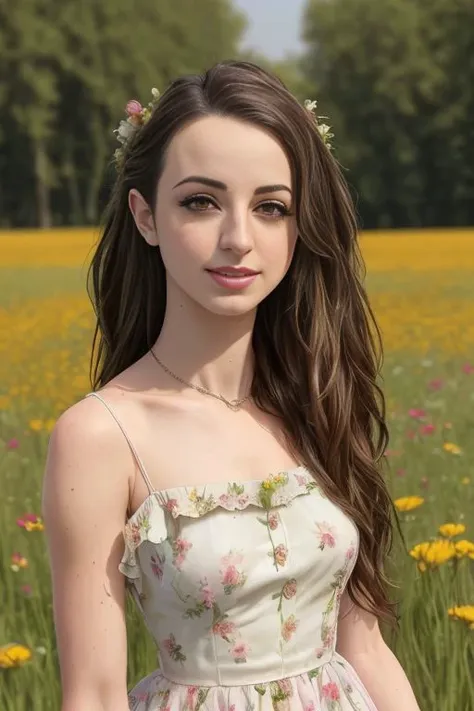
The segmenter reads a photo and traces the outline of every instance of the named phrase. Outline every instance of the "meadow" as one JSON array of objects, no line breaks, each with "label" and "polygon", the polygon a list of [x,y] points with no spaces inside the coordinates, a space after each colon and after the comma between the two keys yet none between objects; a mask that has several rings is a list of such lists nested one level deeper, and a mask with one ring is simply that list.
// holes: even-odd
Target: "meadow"
[{"label": "meadow", "polygon": [[[400,632],[386,637],[406,670],[423,711],[473,711],[474,705],[474,230],[423,230],[363,234],[360,241],[367,266],[367,287],[382,330],[385,347],[383,378],[391,440],[384,458],[386,475],[399,511],[406,544],[396,543],[391,567],[400,587],[394,594],[400,601]],[[0,233],[0,479],[3,488],[0,503],[0,586],[3,604],[0,608],[0,711],[56,711],[60,706],[59,683],[52,617],[50,583],[40,504],[41,482],[49,435],[59,414],[91,389],[88,374],[93,317],[84,286],[88,258],[97,234],[88,230]],[[128,607],[130,684],[155,667],[154,649],[132,605]]]}]

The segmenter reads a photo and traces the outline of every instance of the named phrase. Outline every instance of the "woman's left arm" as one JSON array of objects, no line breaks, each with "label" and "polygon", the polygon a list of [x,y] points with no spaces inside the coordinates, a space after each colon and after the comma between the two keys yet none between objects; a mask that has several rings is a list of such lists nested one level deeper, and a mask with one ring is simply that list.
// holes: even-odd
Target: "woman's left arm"
[{"label": "woman's left arm", "polygon": [[353,666],[370,695],[378,711],[421,711],[413,691],[404,671],[399,662],[382,637],[377,618],[353,603],[346,590],[342,595],[338,622],[336,650]]}]

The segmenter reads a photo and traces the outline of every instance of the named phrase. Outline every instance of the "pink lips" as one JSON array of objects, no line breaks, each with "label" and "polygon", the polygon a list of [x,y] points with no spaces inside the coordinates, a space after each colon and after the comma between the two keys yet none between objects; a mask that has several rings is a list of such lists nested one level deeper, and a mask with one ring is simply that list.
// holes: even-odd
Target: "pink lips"
[{"label": "pink lips", "polygon": [[220,267],[213,269],[209,269],[214,273],[218,273],[226,275],[237,276],[247,276],[254,275],[258,273],[254,270],[244,267],[222,266],[224,267]]},{"label": "pink lips", "polygon": [[245,268],[240,268],[222,267],[215,270],[207,270],[216,283],[226,288],[234,290],[242,289],[252,284],[258,275],[258,273],[252,270]]}]

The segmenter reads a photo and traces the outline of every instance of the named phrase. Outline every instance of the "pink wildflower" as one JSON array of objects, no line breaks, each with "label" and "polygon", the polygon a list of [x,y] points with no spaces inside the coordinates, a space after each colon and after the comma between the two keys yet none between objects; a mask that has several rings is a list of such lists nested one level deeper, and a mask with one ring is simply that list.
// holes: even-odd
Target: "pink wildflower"
[{"label": "pink wildflower", "polygon": [[426,414],[425,410],[416,408],[411,408],[408,413],[411,418],[416,419],[423,419],[426,415]]},{"label": "pink wildflower", "polygon": [[127,103],[125,111],[128,116],[132,116],[137,115],[141,113],[143,109],[142,105],[136,100],[131,100]]}]

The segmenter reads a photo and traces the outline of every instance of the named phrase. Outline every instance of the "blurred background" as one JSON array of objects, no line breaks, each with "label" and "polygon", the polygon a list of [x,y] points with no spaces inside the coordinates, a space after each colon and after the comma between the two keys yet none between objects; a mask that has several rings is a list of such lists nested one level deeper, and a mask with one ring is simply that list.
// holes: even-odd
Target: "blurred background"
[{"label": "blurred background", "polygon": [[[89,367],[94,319],[85,288],[87,267],[99,235],[100,217],[114,178],[112,156],[117,144],[113,135],[130,97],[147,104],[152,86],[162,90],[179,74],[202,71],[223,58],[250,59],[276,72],[299,99],[318,99],[318,113],[330,117],[335,154],[350,185],[360,220],[360,242],[367,269],[366,286],[382,331],[385,353],[382,376],[391,440],[382,462],[400,516],[407,546],[395,545],[391,568],[399,587],[401,633],[383,631],[407,672],[423,711],[474,711],[474,233],[474,0],[141,0],[0,0],[0,476],[2,484],[0,503],[0,711],[50,711],[60,709],[60,691],[40,493],[48,439],[58,416],[91,389]],[[155,667],[155,652],[133,608],[129,608],[129,684]]]},{"label": "blurred background", "polygon": [[130,96],[146,101],[153,85],[163,90],[171,79],[182,73],[201,71],[220,59],[242,56],[274,69],[301,100],[313,96],[330,119],[337,137],[337,154],[357,195],[363,227],[466,226],[474,223],[474,88],[473,43],[474,7],[472,0],[291,0],[161,0],[155,3],[148,0],[64,0],[24,0],[13,4],[0,1],[0,104],[1,110],[0,227],[13,227],[96,224],[110,178],[110,160],[114,147],[113,131]]}]

